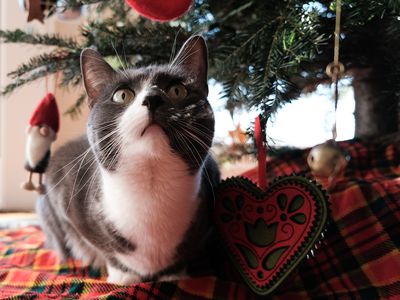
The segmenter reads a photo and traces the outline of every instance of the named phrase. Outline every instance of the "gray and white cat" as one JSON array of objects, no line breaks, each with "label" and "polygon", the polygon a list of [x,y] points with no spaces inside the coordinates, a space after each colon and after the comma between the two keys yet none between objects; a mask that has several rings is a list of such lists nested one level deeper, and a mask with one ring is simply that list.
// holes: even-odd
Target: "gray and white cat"
[{"label": "gray and white cat", "polygon": [[37,208],[49,245],[55,248],[64,258],[69,256],[86,261],[94,266],[107,266],[108,281],[123,284],[176,276],[201,257],[206,255],[212,233],[213,190],[219,181],[219,173],[215,162],[209,154],[214,132],[214,115],[207,98],[207,50],[203,37],[195,36],[187,41],[171,64],[119,71],[114,71],[96,51],[87,49],[81,53],[81,64],[83,79],[91,109],[87,129],[87,135],[71,142],[60,148],[51,159],[46,174],[46,194],[38,200]]}]

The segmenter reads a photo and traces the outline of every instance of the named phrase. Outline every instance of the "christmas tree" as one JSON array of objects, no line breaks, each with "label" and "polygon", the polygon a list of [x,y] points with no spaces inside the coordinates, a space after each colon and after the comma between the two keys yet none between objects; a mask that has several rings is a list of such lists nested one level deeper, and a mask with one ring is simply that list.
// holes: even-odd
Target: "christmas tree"
[{"label": "christmas tree", "polygon": [[[333,60],[333,33],[335,25],[335,1],[273,0],[228,0],[224,1],[210,0],[195,0],[189,13],[177,20],[166,23],[156,23],[143,18],[130,18],[131,8],[122,0],[103,1],[99,0],[62,0],[64,8],[74,8],[87,4],[100,12],[106,9],[111,10],[107,17],[88,21],[81,31],[81,42],[55,35],[32,34],[21,31],[0,31],[0,41],[8,43],[23,43],[56,46],[53,50],[29,60],[9,74],[14,81],[3,89],[3,94],[10,94],[18,87],[49,74],[62,72],[61,86],[79,86],[81,80],[79,57],[81,50],[86,47],[93,47],[106,57],[122,57],[113,61],[117,67],[138,66],[154,63],[169,63],[164,59],[169,56],[170,49],[177,49],[189,35],[203,34],[207,40],[210,56],[210,77],[223,84],[223,96],[227,102],[227,108],[231,110],[239,106],[257,107],[266,118],[280,106],[294,99],[303,91],[312,91],[319,83],[329,83],[330,79],[325,73],[325,66]],[[396,0],[344,0],[342,4],[340,46],[340,61],[344,64],[347,76],[351,77],[356,101],[356,137],[373,138],[398,132],[400,128],[400,79],[400,54],[397,50],[400,46],[400,2]],[[68,112],[76,114],[85,97],[84,93]]]}]

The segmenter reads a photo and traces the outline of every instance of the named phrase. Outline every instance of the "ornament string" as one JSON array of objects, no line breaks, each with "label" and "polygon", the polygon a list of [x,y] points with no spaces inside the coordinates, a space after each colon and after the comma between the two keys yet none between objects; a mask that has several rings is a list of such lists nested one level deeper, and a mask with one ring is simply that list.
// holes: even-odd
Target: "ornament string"
[{"label": "ornament string", "polygon": [[53,92],[55,95],[57,88],[58,84],[59,72],[58,70],[56,73],[55,71],[54,83],[54,87]]},{"label": "ornament string", "polygon": [[260,116],[257,116],[255,123],[254,131],[257,150],[258,166],[258,177],[259,187],[263,190],[265,190],[267,185],[266,178],[266,152],[263,141],[263,132],[261,126],[261,120]]},{"label": "ornament string", "polygon": [[49,93],[48,78],[48,71],[46,66],[45,75],[45,89],[47,95]]},{"label": "ornament string", "polygon": [[344,75],[345,68],[343,64],[339,61],[340,39],[341,15],[341,0],[336,0],[336,17],[335,21],[334,44],[334,55],[333,62],[327,65],[326,70],[326,74],[331,78],[334,85],[334,99],[335,115],[335,119],[332,130],[332,134],[333,140],[336,140],[337,135],[336,122],[336,115],[339,96],[339,92],[338,87],[340,78]]}]

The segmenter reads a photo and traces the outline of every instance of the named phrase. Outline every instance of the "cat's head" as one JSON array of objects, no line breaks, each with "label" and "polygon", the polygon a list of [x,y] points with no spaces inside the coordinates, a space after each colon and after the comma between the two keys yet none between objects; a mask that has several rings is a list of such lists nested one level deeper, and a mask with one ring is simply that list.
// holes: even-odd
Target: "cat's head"
[{"label": "cat's head", "polygon": [[85,49],[81,55],[81,64],[83,80],[91,110],[87,130],[89,141],[97,159],[105,169],[112,171],[116,170],[119,166],[121,156],[134,155],[150,155],[157,157],[158,150],[167,145],[171,151],[185,161],[189,170],[196,171],[205,160],[212,142],[214,131],[214,116],[210,105],[207,99],[208,92],[207,77],[207,49],[204,39],[199,36],[194,36],[185,43],[171,64],[118,71],[114,70],[95,50]]}]

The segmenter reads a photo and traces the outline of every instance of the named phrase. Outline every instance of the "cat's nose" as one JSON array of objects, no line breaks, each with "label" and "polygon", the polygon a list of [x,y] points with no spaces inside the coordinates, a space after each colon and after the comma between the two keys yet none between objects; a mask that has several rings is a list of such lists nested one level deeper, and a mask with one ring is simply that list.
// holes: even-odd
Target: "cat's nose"
[{"label": "cat's nose", "polygon": [[148,110],[152,113],[154,113],[157,109],[159,107],[164,103],[162,92],[161,90],[152,88],[145,97],[142,103],[143,106],[147,106]]}]

